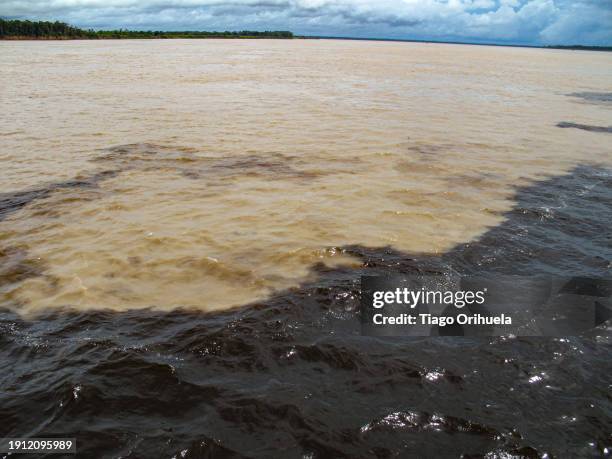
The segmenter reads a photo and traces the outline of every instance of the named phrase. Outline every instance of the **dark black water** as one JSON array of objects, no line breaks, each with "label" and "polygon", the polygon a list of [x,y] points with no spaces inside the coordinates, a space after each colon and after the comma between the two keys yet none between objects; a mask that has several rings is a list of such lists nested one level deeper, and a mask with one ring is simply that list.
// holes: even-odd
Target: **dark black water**
[{"label": "dark black water", "polygon": [[612,103],[612,93],[608,92],[590,92],[577,92],[568,94],[568,96],[582,99],[588,103]]},{"label": "dark black water", "polygon": [[559,122],[556,127],[565,128],[573,128],[587,131],[591,132],[606,133],[612,133],[612,126],[608,127],[602,126],[598,126],[582,124],[570,122]]},{"label": "dark black water", "polygon": [[[0,437],[76,437],[79,458],[196,458],[273,457],[303,458],[472,457],[505,458],[610,456],[612,445],[612,348],[609,329],[601,328],[582,338],[378,338],[361,336],[359,317],[359,275],[387,273],[497,273],[526,275],[540,273],[610,277],[612,266],[612,171],[592,166],[580,166],[564,176],[553,177],[516,190],[515,205],[504,222],[469,244],[460,245],[439,257],[421,257],[387,248],[342,247],[363,261],[360,269],[334,269],[315,265],[316,280],[262,302],[224,313],[132,311],[128,312],[52,312],[28,321],[7,310],[0,311]],[[3,275],[37,276],[36,268],[17,264]],[[21,200],[37,199],[35,195],[23,195]]]}]

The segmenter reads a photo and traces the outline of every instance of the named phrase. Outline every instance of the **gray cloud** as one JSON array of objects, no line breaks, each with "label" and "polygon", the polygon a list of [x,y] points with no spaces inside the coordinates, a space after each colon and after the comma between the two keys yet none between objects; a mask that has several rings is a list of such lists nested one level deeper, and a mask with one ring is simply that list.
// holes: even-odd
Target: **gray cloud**
[{"label": "gray cloud", "polygon": [[546,44],[612,44],[612,1],[608,0],[233,0],[229,1],[215,0],[0,0],[0,16],[39,19],[60,19],[81,27],[183,30],[287,29],[302,34],[447,40],[492,41],[503,43]]}]

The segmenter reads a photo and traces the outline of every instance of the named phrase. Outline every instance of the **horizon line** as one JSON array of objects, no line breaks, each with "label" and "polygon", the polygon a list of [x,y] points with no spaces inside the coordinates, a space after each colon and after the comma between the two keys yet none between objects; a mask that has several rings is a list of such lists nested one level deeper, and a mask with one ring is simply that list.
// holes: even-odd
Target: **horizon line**
[{"label": "horizon line", "polygon": [[397,42],[420,43],[445,44],[483,46],[512,47],[542,49],[592,50],[607,51],[612,51],[612,44],[608,45],[593,45],[575,44],[569,45],[553,44],[549,45],[539,44],[495,43],[497,42],[477,41],[443,40],[427,39],[392,38],[372,37],[336,36],[332,35],[295,35],[294,38],[311,39],[329,39],[344,40],[367,41],[382,41]]}]

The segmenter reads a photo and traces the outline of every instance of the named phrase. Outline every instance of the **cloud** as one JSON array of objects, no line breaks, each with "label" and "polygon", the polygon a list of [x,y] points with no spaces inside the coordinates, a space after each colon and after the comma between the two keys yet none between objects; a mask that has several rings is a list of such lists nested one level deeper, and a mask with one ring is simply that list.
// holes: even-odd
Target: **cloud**
[{"label": "cloud", "polygon": [[0,16],[39,19],[60,19],[81,27],[186,30],[287,29],[299,34],[471,41],[529,44],[612,44],[612,1],[606,0],[229,0],[3,0],[0,4]]}]

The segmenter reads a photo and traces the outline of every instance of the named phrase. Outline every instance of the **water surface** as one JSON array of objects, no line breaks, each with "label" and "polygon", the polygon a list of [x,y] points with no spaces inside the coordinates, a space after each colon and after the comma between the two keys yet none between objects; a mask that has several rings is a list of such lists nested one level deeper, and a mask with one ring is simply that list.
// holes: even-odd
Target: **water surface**
[{"label": "water surface", "polygon": [[557,127],[561,121],[594,126],[612,126],[612,108],[605,96],[611,85],[612,61],[607,53],[449,45],[337,41],[214,40],[126,41],[0,42],[2,66],[0,192],[8,193],[2,209],[15,207],[10,196],[49,189],[8,215],[4,210],[0,230],[3,248],[36,266],[42,275],[20,279],[2,289],[0,304],[25,311],[68,306],[81,309],[190,308],[209,310],[238,306],[308,280],[308,270],[319,261],[330,265],[359,263],[334,248],[354,244],[430,254],[441,253],[458,243],[473,240],[503,220],[502,213],[512,208],[513,187],[567,171],[581,163],[611,165],[610,136]]},{"label": "water surface", "polygon": [[609,277],[612,266],[612,150],[609,132],[583,128],[612,126],[612,58],[606,53],[451,45],[341,41],[206,40],[124,41],[0,42],[0,358],[0,436],[75,436],[82,457],[281,457],[314,458],[409,457],[417,451],[432,457],[602,457],[610,454],[612,426],[610,330],[603,327],[581,338],[387,339],[360,336],[358,276],[382,274],[551,274]]}]

